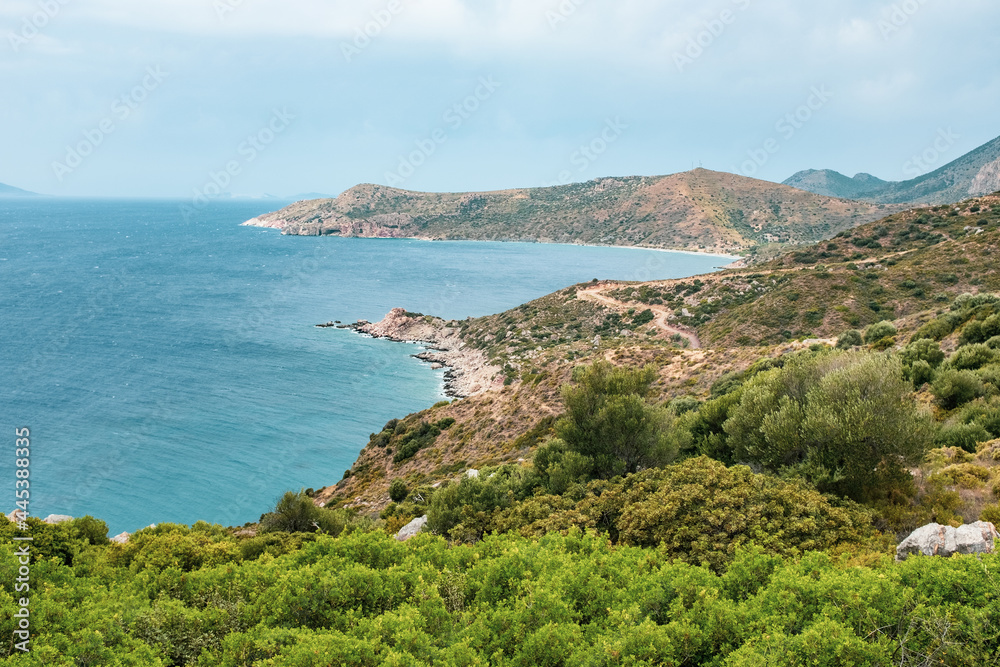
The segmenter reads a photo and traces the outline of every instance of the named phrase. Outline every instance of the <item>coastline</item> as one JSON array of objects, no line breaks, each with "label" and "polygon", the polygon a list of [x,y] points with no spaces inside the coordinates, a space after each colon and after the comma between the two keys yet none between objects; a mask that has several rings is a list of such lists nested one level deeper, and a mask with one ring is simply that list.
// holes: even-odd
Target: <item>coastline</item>
[{"label": "coastline", "polygon": [[401,308],[393,308],[381,321],[374,323],[364,320],[339,327],[352,330],[360,334],[395,342],[422,345],[426,350],[412,356],[440,368],[444,368],[445,393],[449,398],[458,399],[476,395],[503,386],[504,376],[501,368],[491,364],[482,351],[467,347],[459,334],[459,329],[436,317],[411,314]]},{"label": "coastline", "polygon": [[[680,248],[633,245],[612,245],[585,243],[549,241],[534,239],[471,239],[451,238],[447,239],[423,236],[370,236],[331,234],[317,236],[330,236],[336,238],[352,238],[404,240],[438,243],[446,242],[465,243],[514,243],[556,245],[577,247],[608,248],[628,250],[644,250],[680,254],[715,257],[722,259],[730,260],[734,263],[746,259],[741,256],[693,248]],[[286,228],[281,221],[270,222],[261,219],[263,215],[240,224],[240,226],[246,226],[278,230],[282,235],[297,236],[309,236],[302,234],[291,234],[286,232]]]}]

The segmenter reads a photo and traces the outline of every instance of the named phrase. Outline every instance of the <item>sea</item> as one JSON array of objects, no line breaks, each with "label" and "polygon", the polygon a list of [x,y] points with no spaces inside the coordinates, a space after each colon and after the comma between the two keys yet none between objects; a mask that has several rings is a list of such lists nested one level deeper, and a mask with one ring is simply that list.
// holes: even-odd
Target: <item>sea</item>
[{"label": "sea", "polygon": [[[419,346],[366,338],[348,330],[314,326],[331,321],[378,320],[393,307],[456,319],[497,313],[572,284],[595,279],[647,280],[683,277],[710,272],[731,260],[717,256],[635,249],[531,243],[467,242],[284,236],[274,230],[241,226],[241,222],[289,203],[275,200],[216,201],[197,210],[180,201],[68,199],[0,200],[0,512],[15,510],[15,472],[28,464],[31,515],[95,516],[107,522],[111,535],[163,522],[238,525],[258,520],[284,491],[323,487],[338,482],[369,439],[387,420],[421,410],[445,398],[443,373],[414,358]],[[29,460],[17,466],[15,429],[30,430]]]}]

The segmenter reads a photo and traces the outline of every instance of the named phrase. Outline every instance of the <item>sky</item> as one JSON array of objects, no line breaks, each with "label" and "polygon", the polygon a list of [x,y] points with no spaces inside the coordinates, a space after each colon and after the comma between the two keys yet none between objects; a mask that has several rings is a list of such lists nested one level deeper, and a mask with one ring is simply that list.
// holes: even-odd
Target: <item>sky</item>
[{"label": "sky", "polygon": [[1000,135],[1000,51],[997,46],[1000,4],[993,0],[930,0],[810,2],[779,0],[2,0],[0,15],[0,182],[37,192],[71,196],[184,197],[336,194],[358,183],[377,183],[414,190],[461,191],[552,185],[608,176],[669,174],[701,166],[777,182],[805,168],[831,168],[850,175],[862,171],[897,181],[937,168]]}]

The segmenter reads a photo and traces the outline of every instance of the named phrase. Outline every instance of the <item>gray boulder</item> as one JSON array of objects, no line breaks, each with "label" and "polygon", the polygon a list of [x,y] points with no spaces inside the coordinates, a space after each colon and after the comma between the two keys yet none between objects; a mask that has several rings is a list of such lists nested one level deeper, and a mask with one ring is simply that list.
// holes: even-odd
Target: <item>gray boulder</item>
[{"label": "gray boulder", "polygon": [[896,560],[901,561],[912,555],[942,556],[948,557],[954,554],[969,554],[990,553],[994,552],[994,542],[1000,535],[992,523],[979,521],[956,528],[933,523],[917,529],[898,545],[896,552]]},{"label": "gray boulder", "polygon": [[44,523],[49,524],[58,524],[68,522],[73,520],[73,516],[52,514],[44,519]]},{"label": "gray boulder", "polygon": [[396,539],[400,541],[405,541],[418,534],[426,524],[429,516],[425,515],[415,519],[402,528],[400,530],[397,534]]},{"label": "gray boulder", "polygon": [[128,543],[130,536],[129,532],[123,532],[109,539],[110,542],[120,544],[124,544]]}]

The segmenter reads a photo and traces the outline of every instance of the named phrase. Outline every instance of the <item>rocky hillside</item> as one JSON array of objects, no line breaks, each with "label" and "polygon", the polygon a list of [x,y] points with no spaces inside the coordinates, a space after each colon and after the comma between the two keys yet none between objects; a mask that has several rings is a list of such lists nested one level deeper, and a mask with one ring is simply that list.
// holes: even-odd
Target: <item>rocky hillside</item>
[{"label": "rocky hillside", "polygon": [[973,151],[936,170],[907,181],[897,182],[887,182],[865,173],[859,174],[851,178],[832,170],[807,170],[799,172],[786,180],[784,184],[826,196],[850,198],[886,204],[912,203],[931,204],[946,204],[958,202],[972,196],[990,194],[1000,190],[1000,136]]},{"label": "rocky hillside", "polygon": [[770,243],[810,243],[894,212],[897,208],[830,198],[772,183],[728,174],[699,169],[669,176],[606,178],[573,185],[476,193],[418,193],[376,185],[358,185],[336,198],[298,202],[277,212],[258,217],[245,224],[282,229],[285,234],[551,242],[689,249],[719,252],[739,252]]}]

